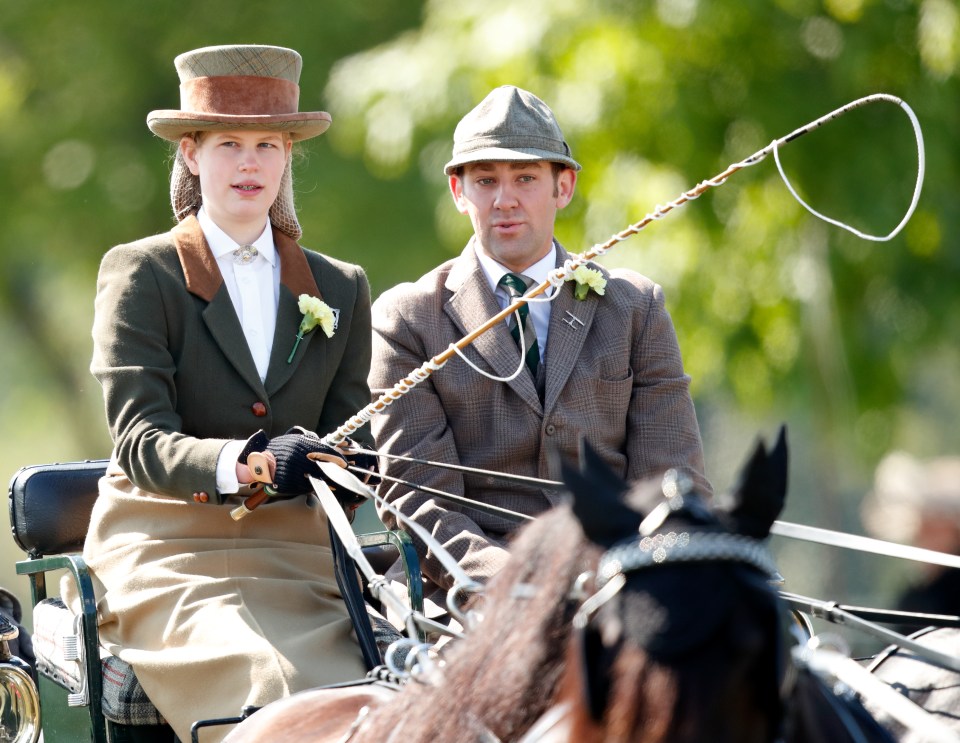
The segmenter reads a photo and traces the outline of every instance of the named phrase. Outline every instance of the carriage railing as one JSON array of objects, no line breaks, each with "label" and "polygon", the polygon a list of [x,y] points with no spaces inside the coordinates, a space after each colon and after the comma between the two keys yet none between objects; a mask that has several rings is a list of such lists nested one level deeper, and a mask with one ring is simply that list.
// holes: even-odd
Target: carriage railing
[{"label": "carriage railing", "polygon": [[915,703],[855,661],[837,650],[807,646],[800,646],[793,649],[794,663],[806,667],[823,678],[827,678],[844,685],[886,712],[910,730],[921,735],[919,739],[931,743],[960,743],[960,736],[948,727],[935,716]]}]

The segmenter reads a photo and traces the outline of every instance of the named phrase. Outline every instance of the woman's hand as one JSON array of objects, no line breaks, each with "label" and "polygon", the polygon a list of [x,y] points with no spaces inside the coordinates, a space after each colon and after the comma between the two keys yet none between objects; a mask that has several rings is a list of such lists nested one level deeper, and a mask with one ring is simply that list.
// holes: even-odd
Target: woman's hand
[{"label": "woman's hand", "polygon": [[[236,473],[239,484],[248,484],[255,481],[263,482],[263,478],[254,478],[253,474],[250,468],[246,463],[242,463],[238,461],[236,465]],[[262,452],[263,458],[267,461],[269,469],[269,482],[272,483],[274,479],[276,470],[276,459],[273,452],[267,451]]]}]

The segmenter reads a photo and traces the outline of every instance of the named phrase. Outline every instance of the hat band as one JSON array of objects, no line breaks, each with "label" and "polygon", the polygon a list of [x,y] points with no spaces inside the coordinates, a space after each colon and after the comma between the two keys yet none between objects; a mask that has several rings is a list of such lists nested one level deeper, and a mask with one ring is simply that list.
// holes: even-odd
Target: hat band
[{"label": "hat band", "polygon": [[181,110],[219,115],[264,116],[298,113],[299,87],[296,83],[279,78],[256,76],[215,76],[194,78],[181,83]]}]

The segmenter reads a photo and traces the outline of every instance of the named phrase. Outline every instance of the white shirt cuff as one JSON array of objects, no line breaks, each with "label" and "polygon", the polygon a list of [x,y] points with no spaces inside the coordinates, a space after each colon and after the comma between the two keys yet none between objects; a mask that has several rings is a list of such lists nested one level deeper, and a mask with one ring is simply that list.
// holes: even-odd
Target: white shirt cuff
[{"label": "white shirt cuff", "polygon": [[227,442],[221,450],[218,460],[216,474],[217,492],[222,494],[238,493],[240,485],[236,474],[236,466],[238,458],[246,443],[243,439]]}]

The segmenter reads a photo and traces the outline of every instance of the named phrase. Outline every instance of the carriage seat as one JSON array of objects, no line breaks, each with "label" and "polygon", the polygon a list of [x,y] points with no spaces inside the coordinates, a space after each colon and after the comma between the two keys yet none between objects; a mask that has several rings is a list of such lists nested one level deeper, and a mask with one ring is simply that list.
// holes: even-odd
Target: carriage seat
[{"label": "carriage seat", "polygon": [[[75,615],[57,596],[41,600],[34,608],[33,638],[37,654],[37,672],[68,691],[68,703],[80,706],[88,704],[90,699],[86,678],[86,667],[80,645],[83,639],[81,615]],[[128,663],[100,648],[99,654],[103,679],[100,709],[104,717],[118,724],[139,726],[152,725],[166,725],[165,721],[145,693]]]},{"label": "carriage seat", "polygon": [[[17,563],[17,573],[29,577],[33,607],[33,636],[42,709],[45,702],[61,707],[64,689],[68,707],[88,706],[95,740],[107,740],[104,718],[120,726],[165,726],[165,721],[145,695],[130,665],[100,648],[93,585],[81,553],[100,480],[106,470],[107,460],[82,461],[28,466],[20,469],[11,479],[8,504],[14,541],[27,555],[27,559]],[[412,579],[409,599],[415,608],[422,606],[422,589],[419,583],[419,565],[412,543],[406,534],[388,531],[359,535],[364,554],[380,573],[400,555]],[[59,598],[48,596],[47,572],[66,569],[76,582],[83,612],[75,615]],[[371,622],[377,644],[381,650],[400,635],[371,611]]]}]

